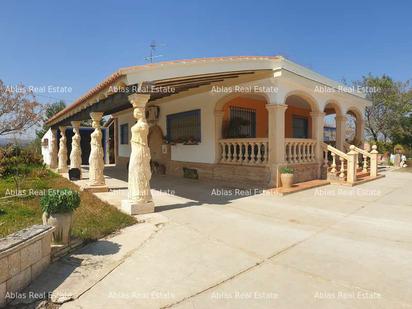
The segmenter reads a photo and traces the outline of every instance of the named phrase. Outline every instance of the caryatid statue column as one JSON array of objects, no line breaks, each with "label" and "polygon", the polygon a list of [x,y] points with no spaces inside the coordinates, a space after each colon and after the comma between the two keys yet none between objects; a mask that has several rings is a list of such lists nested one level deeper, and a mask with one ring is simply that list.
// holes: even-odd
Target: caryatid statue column
[{"label": "caryatid statue column", "polygon": [[100,124],[103,114],[102,112],[91,112],[90,115],[92,119],[92,127],[95,129],[91,135],[91,149],[89,159],[89,182],[87,186],[83,188],[85,191],[96,192],[105,192],[109,190],[105,183],[104,172],[104,151],[102,145],[102,133],[101,129]]},{"label": "caryatid statue column", "polygon": [[58,172],[61,173],[67,173],[68,171],[67,158],[67,145],[66,132],[66,128],[65,126],[61,126],[59,127],[60,133],[60,138],[58,156]]},{"label": "caryatid statue column", "polygon": [[82,155],[80,141],[81,141],[80,130],[80,121],[73,121],[71,122],[74,134],[72,138],[72,144],[70,156],[70,168],[75,168],[81,170],[81,166],[82,160],[81,153]]},{"label": "caryatid statue column", "polygon": [[128,97],[133,106],[133,115],[136,120],[136,124],[131,129],[131,150],[128,174],[128,199],[122,201],[122,205],[121,210],[129,214],[141,214],[154,212],[154,205],[150,189],[151,170],[150,167],[150,150],[148,144],[148,140],[149,126],[146,120],[145,111],[146,104],[149,101],[150,95],[144,94],[133,94]]},{"label": "caryatid statue column", "polygon": [[51,134],[49,151],[50,161],[49,167],[52,169],[57,169],[58,167],[58,154],[57,135],[57,129],[53,128],[51,128]]}]

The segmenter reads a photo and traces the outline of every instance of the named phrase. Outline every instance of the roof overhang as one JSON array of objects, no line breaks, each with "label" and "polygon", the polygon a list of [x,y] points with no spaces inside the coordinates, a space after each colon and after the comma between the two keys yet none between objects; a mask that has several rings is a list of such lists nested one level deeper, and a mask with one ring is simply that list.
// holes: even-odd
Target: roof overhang
[{"label": "roof overhang", "polygon": [[[51,126],[66,125],[71,121],[89,119],[89,113],[96,111],[102,112],[106,115],[115,113],[131,107],[128,96],[135,93],[151,94],[149,102],[176,95],[193,89],[229,81],[240,83],[244,81],[267,77],[279,71],[291,73],[337,89],[341,84],[279,56],[273,57],[237,57],[207,58],[164,62],[124,68],[120,69],[108,77],[70,105],[48,120],[47,124]],[[364,96],[355,94],[357,99],[365,100]]]}]

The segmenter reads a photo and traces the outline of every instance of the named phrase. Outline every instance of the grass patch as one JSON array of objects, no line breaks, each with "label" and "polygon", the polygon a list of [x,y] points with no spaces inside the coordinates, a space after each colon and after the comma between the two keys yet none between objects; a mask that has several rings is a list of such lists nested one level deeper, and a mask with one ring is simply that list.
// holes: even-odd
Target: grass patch
[{"label": "grass patch", "polygon": [[[22,188],[28,196],[5,198],[15,189],[12,179],[0,179],[0,238],[34,224],[42,224],[42,213],[39,202],[41,195],[51,189],[69,188],[80,192],[81,203],[79,208],[74,213],[74,217],[72,235],[87,240],[95,240],[136,222],[134,218],[122,213],[114,207],[98,199],[91,192],[81,192],[77,186],[68,180],[55,173],[40,171],[41,167],[33,169],[24,182]],[[37,197],[34,193],[40,194]]]}]

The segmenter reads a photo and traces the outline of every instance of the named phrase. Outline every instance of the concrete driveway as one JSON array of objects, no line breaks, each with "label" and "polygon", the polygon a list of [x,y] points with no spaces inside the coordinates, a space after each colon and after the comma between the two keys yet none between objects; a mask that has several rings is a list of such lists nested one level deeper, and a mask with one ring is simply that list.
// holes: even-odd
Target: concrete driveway
[{"label": "concrete driveway", "polygon": [[162,194],[155,195],[158,212],[152,215],[141,217],[158,228],[144,242],[140,240],[138,232],[126,232],[121,235],[129,245],[135,241],[139,246],[125,255],[122,261],[78,295],[75,300],[65,303],[63,308],[268,308],[412,308],[412,173],[388,172],[385,178],[352,188],[337,186],[327,186],[298,193],[284,197],[275,197],[264,194],[245,196],[249,192],[220,191],[214,186],[206,184],[194,184],[185,180],[172,185],[188,195],[184,197]]}]

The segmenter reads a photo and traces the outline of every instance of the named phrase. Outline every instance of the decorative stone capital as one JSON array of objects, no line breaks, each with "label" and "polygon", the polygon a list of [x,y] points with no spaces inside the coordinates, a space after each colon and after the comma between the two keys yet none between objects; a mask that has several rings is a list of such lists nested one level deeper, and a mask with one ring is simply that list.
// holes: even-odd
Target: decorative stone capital
[{"label": "decorative stone capital", "polygon": [[103,112],[92,112],[91,111],[90,116],[92,120],[92,127],[95,128],[100,128],[100,120],[101,120],[103,116]]},{"label": "decorative stone capital", "polygon": [[326,113],[317,111],[314,111],[309,113],[312,118],[321,118],[325,117]]},{"label": "decorative stone capital", "polygon": [[128,98],[130,102],[133,106],[135,108],[145,108],[146,105],[150,98],[150,94],[133,94],[129,96],[128,97]]},{"label": "decorative stone capital", "polygon": [[65,138],[65,132],[67,127],[65,126],[59,126],[60,134],[63,138],[63,135]]},{"label": "decorative stone capital", "polygon": [[345,122],[347,121],[347,117],[343,115],[339,115],[341,116],[336,116],[335,119],[336,123],[341,122]]},{"label": "decorative stone capital", "polygon": [[274,111],[281,111],[285,112],[288,107],[288,105],[284,104],[266,104],[266,109],[269,111],[273,110]]},{"label": "decorative stone capital", "polygon": [[71,124],[73,128],[80,128],[80,123],[82,122],[78,121],[72,121]]}]

